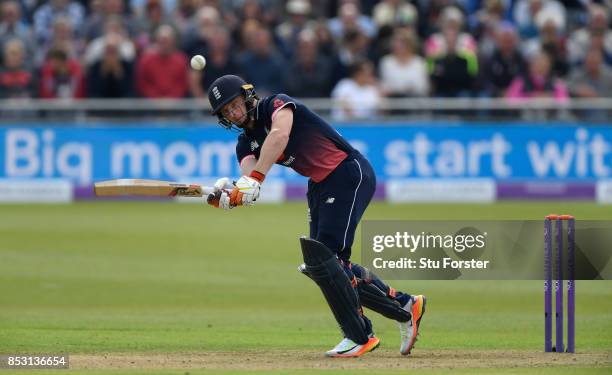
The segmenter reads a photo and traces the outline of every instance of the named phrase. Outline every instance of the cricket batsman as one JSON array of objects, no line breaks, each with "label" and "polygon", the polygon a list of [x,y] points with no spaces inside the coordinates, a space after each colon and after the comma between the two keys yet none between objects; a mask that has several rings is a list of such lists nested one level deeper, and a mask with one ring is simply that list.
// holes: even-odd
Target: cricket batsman
[{"label": "cricket batsman", "polygon": [[399,322],[401,340],[400,353],[405,355],[410,353],[416,341],[420,322],[425,312],[426,300],[423,295],[411,295],[398,291],[384,283],[368,269],[350,261],[351,248],[357,226],[375,191],[376,178],[370,163],[325,121],[298,101],[284,94],[273,95],[260,99],[256,94],[254,87],[236,75],[225,75],[214,81],[209,88],[208,95],[213,115],[218,117],[220,126],[239,131],[236,152],[242,175],[233,185],[227,177],[215,182],[216,198],[208,200],[211,205],[228,210],[236,207],[253,205],[258,198],[267,173],[274,163],[291,168],[303,176],[309,177],[307,197],[309,214],[310,238],[300,238],[304,263],[298,269],[319,286],[344,336],[338,345],[325,353],[330,357],[358,357],[377,348],[380,340],[374,335],[372,323],[363,313],[363,306]]}]

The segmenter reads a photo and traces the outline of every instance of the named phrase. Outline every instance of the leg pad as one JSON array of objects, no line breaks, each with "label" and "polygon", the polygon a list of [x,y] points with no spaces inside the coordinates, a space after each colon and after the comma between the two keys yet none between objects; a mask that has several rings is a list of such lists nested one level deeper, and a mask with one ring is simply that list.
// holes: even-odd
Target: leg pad
[{"label": "leg pad", "polygon": [[305,266],[304,272],[319,286],[333,314],[346,337],[361,345],[365,344],[368,340],[368,335],[366,329],[366,324],[362,315],[358,296],[348,277],[340,265],[338,260],[334,253],[322,243],[315,240],[302,237],[300,240]]}]

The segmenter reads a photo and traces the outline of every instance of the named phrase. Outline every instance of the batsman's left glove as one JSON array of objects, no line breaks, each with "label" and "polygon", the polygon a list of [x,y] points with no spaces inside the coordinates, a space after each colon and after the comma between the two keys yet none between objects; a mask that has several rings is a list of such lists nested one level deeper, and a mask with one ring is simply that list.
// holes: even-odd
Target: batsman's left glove
[{"label": "batsman's left glove", "polygon": [[214,192],[210,194],[207,198],[207,203],[217,208],[221,208],[227,210],[228,210],[234,207],[230,203],[230,190],[228,190],[233,188],[229,178],[225,177],[217,180],[213,186]]}]

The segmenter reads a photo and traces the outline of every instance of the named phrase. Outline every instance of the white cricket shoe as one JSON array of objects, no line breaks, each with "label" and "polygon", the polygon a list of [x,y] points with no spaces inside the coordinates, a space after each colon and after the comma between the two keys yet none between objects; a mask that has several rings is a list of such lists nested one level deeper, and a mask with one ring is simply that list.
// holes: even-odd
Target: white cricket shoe
[{"label": "white cricket shoe", "polygon": [[356,343],[350,339],[345,338],[335,347],[324,354],[328,357],[358,357],[364,354],[372,351],[378,347],[380,343],[379,339],[372,335],[366,343],[362,345]]},{"label": "white cricket shoe", "polygon": [[403,307],[403,309],[411,313],[411,320],[404,322],[399,322],[399,326],[401,342],[400,351],[401,355],[406,355],[410,354],[418,337],[419,331],[418,331],[421,320],[425,312],[426,302],[426,297],[422,295],[418,295],[412,297]]}]

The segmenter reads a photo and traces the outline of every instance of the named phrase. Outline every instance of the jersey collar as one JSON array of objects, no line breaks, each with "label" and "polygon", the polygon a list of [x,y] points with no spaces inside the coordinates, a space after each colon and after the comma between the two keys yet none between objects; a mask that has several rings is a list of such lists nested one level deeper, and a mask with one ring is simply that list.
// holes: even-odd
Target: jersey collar
[{"label": "jersey collar", "polygon": [[254,136],[256,132],[256,130],[260,125],[259,112],[260,114],[260,106],[262,105],[262,101],[263,100],[259,99],[255,108],[254,126],[254,130],[244,130],[244,133],[249,136]]}]

